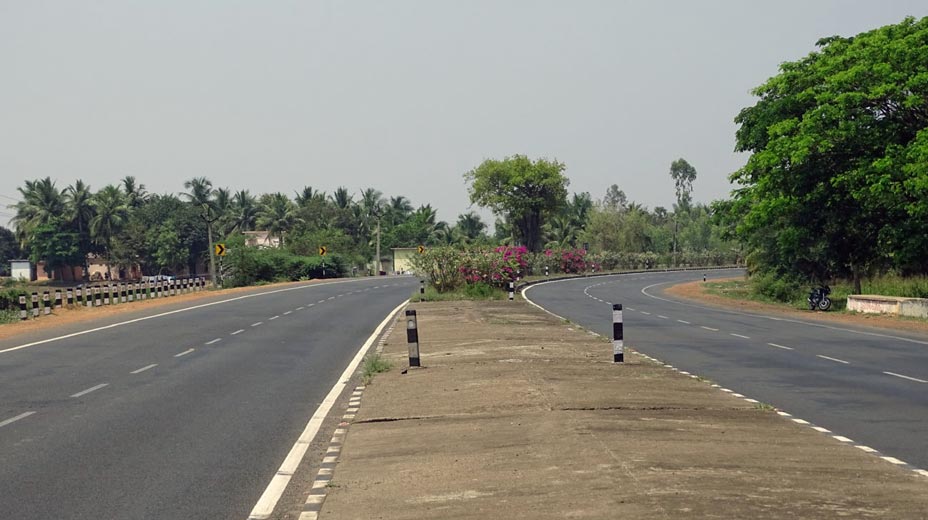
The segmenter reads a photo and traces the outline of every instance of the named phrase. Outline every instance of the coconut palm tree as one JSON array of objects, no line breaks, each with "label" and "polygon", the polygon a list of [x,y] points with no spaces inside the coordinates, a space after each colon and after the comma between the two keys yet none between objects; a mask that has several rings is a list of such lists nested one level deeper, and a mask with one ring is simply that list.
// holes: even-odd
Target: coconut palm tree
[{"label": "coconut palm tree", "polygon": [[349,208],[353,202],[353,197],[346,188],[342,187],[338,187],[335,191],[332,196],[332,201],[338,209],[344,210]]},{"label": "coconut palm tree", "polygon": [[90,221],[90,233],[94,240],[104,248],[104,254],[107,260],[107,272],[111,274],[110,257],[113,237],[117,235],[125,225],[128,220],[129,208],[123,194],[117,186],[108,185],[95,194],[92,200],[95,214]]},{"label": "coconut palm tree", "polygon": [[299,220],[296,214],[296,206],[287,196],[282,193],[278,192],[277,193],[269,194],[262,196],[257,215],[257,226],[262,229],[268,231],[268,237],[277,237],[279,240],[279,247],[283,247],[286,235]]},{"label": "coconut palm tree", "polygon": [[409,200],[404,196],[400,195],[395,197],[390,198],[385,211],[388,221],[393,225],[398,225],[403,223],[409,218],[413,211],[413,207]]},{"label": "coconut palm tree", "polygon": [[233,210],[232,230],[245,231],[250,231],[254,229],[258,209],[255,197],[251,195],[248,190],[242,190],[233,195],[232,212]]},{"label": "coconut palm tree", "polygon": [[64,215],[65,209],[64,197],[62,191],[57,188],[49,176],[44,179],[33,181],[26,181],[25,186],[17,189],[23,197],[21,201],[9,207],[16,210],[16,215],[12,220],[21,247],[25,249],[28,245],[36,228],[56,222]]},{"label": "coconut palm tree", "polygon": [[216,227],[221,237],[224,237],[231,232],[233,225],[233,196],[231,191],[227,188],[217,188],[214,192],[213,201],[216,213]]},{"label": "coconut palm tree", "polygon": [[90,222],[95,214],[93,196],[90,186],[79,179],[64,191],[67,215],[72,225],[77,227],[82,256],[83,277],[86,281],[89,276],[89,268],[87,260],[87,255],[90,249]]},{"label": "coconut palm tree", "polygon": [[126,176],[121,180],[124,192],[125,192],[127,205],[133,209],[138,207],[145,203],[149,196],[143,183],[137,183],[135,176]]},{"label": "coconut palm tree", "polygon": [[208,235],[208,246],[210,277],[215,284],[216,278],[216,272],[215,259],[213,253],[213,236],[212,238],[213,225],[216,220],[216,209],[213,197],[214,192],[211,181],[205,177],[195,177],[184,182],[184,187],[191,191],[182,194],[187,198],[190,203],[197,207],[200,211],[201,218],[206,222]]},{"label": "coconut palm tree", "polygon": [[486,224],[481,219],[479,215],[472,211],[464,214],[460,214],[455,227],[467,243],[473,243],[482,237],[486,229]]}]

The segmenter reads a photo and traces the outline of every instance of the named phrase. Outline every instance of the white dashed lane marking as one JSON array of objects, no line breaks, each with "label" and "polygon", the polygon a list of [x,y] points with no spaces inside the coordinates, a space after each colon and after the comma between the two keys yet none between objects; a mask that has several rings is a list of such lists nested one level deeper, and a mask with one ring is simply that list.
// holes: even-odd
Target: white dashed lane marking
[{"label": "white dashed lane marking", "polygon": [[750,339],[750,337],[743,335],[734,333],[730,333],[730,335],[736,337],[744,339]]},{"label": "white dashed lane marking", "polygon": [[261,321],[254,323],[250,326],[252,327],[256,327],[261,325],[264,323]]},{"label": "white dashed lane marking", "polygon": [[656,316],[661,319],[670,319],[666,316],[660,315]]},{"label": "white dashed lane marking", "polygon": [[70,397],[73,398],[81,397],[90,393],[108,386],[105,382],[104,384],[100,384],[82,391],[71,395]]},{"label": "white dashed lane marking", "polygon": [[689,325],[692,323],[687,321],[681,320],[675,320],[678,322],[684,324]]},{"label": "white dashed lane marking", "polygon": [[175,358],[178,358],[194,352],[195,348],[191,348],[187,350],[174,355]]},{"label": "white dashed lane marking", "polygon": [[816,357],[843,364],[850,364],[850,362],[848,361],[843,360],[827,356],[821,355],[816,355]]},{"label": "white dashed lane marking", "polygon": [[221,338],[217,338],[205,343],[205,345],[211,345],[221,341]]},{"label": "white dashed lane marking", "polygon": [[303,306],[299,306],[301,307],[297,307],[296,310],[302,310],[306,307]]},{"label": "white dashed lane marking", "polygon": [[293,311],[287,311],[283,313],[283,315],[287,315],[292,314]]},{"label": "white dashed lane marking", "polygon": [[720,329],[708,327],[706,326],[701,326],[700,328],[710,331],[714,331],[714,332],[719,330]]},{"label": "white dashed lane marking", "polygon": [[31,412],[26,412],[11,418],[5,420],[0,422],[0,427],[3,427],[25,418],[32,415],[37,412],[29,411]]},{"label": "white dashed lane marking", "polygon": [[647,315],[651,315],[651,313],[649,312],[641,311],[641,314]]},{"label": "white dashed lane marking", "polygon": [[233,336],[241,333],[244,332],[244,329],[240,329],[236,331],[235,331],[229,334],[232,335],[234,335]]},{"label": "white dashed lane marking", "polygon": [[781,349],[788,350],[794,350],[793,348],[777,344],[773,343],[766,343],[770,346]]},{"label": "white dashed lane marking", "polygon": [[892,372],[885,371],[882,373],[892,376],[920,383],[928,383],[928,381],[896,373]]},{"label": "white dashed lane marking", "polygon": [[853,443],[854,441],[853,440],[843,436],[838,435],[834,435],[833,438],[841,442],[849,443]]},{"label": "white dashed lane marking", "polygon": [[277,315],[276,315],[271,317],[270,317],[268,321],[272,321],[277,319],[281,316]]},{"label": "white dashed lane marking", "polygon": [[129,373],[134,374],[138,374],[151,369],[158,366],[158,364],[151,364],[131,372]]}]

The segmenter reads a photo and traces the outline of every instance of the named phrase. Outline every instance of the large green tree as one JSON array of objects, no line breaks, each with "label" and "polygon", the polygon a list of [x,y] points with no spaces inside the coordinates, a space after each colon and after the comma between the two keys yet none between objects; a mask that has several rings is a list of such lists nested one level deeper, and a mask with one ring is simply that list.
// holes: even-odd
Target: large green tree
[{"label": "large green tree", "polygon": [[745,167],[732,175],[731,180],[739,185],[730,212],[741,217],[736,232],[751,250],[751,260],[759,269],[823,279],[838,276],[853,278],[858,291],[861,277],[877,269],[891,267],[908,272],[928,273],[928,19],[908,19],[899,24],[887,26],[848,38],[832,37],[818,41],[818,50],[797,61],[781,64],[781,72],[754,91],[760,101],[738,114],[737,150],[752,153]]},{"label": "large green tree", "polygon": [[546,218],[562,209],[566,202],[569,179],[563,174],[567,166],[555,160],[539,159],[534,161],[523,155],[515,155],[501,160],[489,159],[463,175],[469,184],[468,190],[471,202],[491,209],[497,216],[506,217],[513,224],[514,238],[521,241],[530,251],[537,252],[544,245],[542,239],[542,227]]}]

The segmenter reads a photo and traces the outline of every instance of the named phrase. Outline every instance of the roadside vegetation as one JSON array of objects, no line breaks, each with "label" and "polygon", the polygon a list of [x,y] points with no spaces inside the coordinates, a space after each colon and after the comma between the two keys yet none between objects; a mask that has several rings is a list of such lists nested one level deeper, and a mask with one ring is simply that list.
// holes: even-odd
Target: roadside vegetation
[{"label": "roadside vegetation", "polygon": [[836,36],[820,39],[817,51],[797,61],[783,63],[778,74],[753,91],[760,100],[737,115],[736,150],[751,154],[745,166],[730,177],[736,187],[733,200],[715,203],[714,218],[746,251],[746,261],[753,286],[750,293],[785,302],[803,300],[811,284],[831,284],[833,301],[840,307],[847,294],[874,293],[905,296],[924,295],[924,276],[928,274],[928,69],[928,18],[911,19],[846,38]]},{"label": "roadside vegetation", "polygon": [[382,358],[382,356],[378,353],[370,353],[365,359],[362,368],[362,380],[365,385],[370,384],[376,374],[388,371],[393,367],[392,363]]}]

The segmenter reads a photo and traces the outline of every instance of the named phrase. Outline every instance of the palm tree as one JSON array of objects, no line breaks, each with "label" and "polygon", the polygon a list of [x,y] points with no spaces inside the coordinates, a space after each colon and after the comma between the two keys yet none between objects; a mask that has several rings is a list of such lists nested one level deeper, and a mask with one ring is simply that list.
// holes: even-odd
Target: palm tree
[{"label": "palm tree", "polygon": [[58,190],[50,177],[36,181],[25,181],[25,187],[17,188],[22,196],[22,201],[8,207],[16,210],[16,215],[12,220],[21,246],[24,250],[31,240],[36,228],[56,222],[64,213],[65,205],[62,191]]},{"label": "palm tree", "polygon": [[332,199],[333,202],[338,209],[344,210],[349,208],[353,202],[353,198],[350,194],[347,189],[343,187],[337,188],[333,194]]},{"label": "palm tree", "polygon": [[401,224],[406,221],[413,212],[413,208],[409,200],[404,196],[401,195],[396,197],[391,197],[386,208],[386,213],[391,224],[396,225]]},{"label": "palm tree", "polygon": [[196,177],[185,182],[184,187],[191,191],[183,194],[189,201],[201,211],[201,216],[207,224],[210,279],[216,284],[216,274],[215,259],[213,253],[213,248],[212,227],[217,218],[215,205],[212,198],[213,194],[212,182],[204,177]]},{"label": "palm tree", "polygon": [[104,247],[104,253],[107,259],[107,272],[111,274],[110,255],[112,248],[112,240],[124,226],[128,220],[129,209],[122,193],[119,188],[113,185],[108,185],[94,195],[93,202],[95,214],[90,221],[90,232],[95,241]]},{"label": "palm tree", "polygon": [[234,194],[232,208],[233,213],[232,224],[232,230],[245,231],[250,231],[254,229],[256,220],[257,210],[258,210],[255,197],[251,195],[248,190],[242,190]]},{"label": "palm tree", "polygon": [[371,188],[362,191],[360,205],[363,211],[362,215],[368,223],[366,227],[370,227],[369,223],[376,220],[376,234],[375,261],[378,273],[382,271],[382,267],[380,255],[381,225],[381,218],[383,213],[384,205],[381,191]]},{"label": "palm tree", "polygon": [[472,243],[478,240],[483,234],[486,228],[486,224],[481,219],[479,215],[472,211],[459,215],[457,223],[455,227],[467,243]]},{"label": "palm tree", "polygon": [[214,191],[213,203],[214,203],[216,214],[216,224],[220,234],[223,238],[232,230],[233,222],[233,199],[232,192],[227,188],[219,188]]},{"label": "palm tree", "polygon": [[127,205],[131,208],[136,208],[142,205],[149,198],[145,185],[137,182],[135,176],[127,176],[122,179],[123,189],[126,196]]},{"label": "palm tree", "polygon": [[315,190],[309,186],[305,186],[302,190],[296,193],[295,202],[300,208],[308,206],[311,202],[325,202],[326,198],[325,192]]},{"label": "palm tree", "polygon": [[299,220],[296,215],[296,207],[293,202],[282,193],[279,192],[262,196],[260,207],[257,214],[257,226],[268,232],[269,237],[275,237],[279,238],[279,248],[284,245],[286,233],[291,230],[294,225]]},{"label": "palm tree", "polygon": [[574,246],[579,231],[570,217],[562,215],[555,215],[549,219],[544,226],[545,236],[547,243],[556,243],[558,247],[563,247]]},{"label": "palm tree", "polygon": [[82,256],[83,277],[86,281],[89,276],[89,268],[87,260],[87,255],[89,251],[89,236],[90,222],[95,214],[92,193],[90,187],[81,180],[78,180],[64,191],[68,217],[72,224],[77,226]]}]

